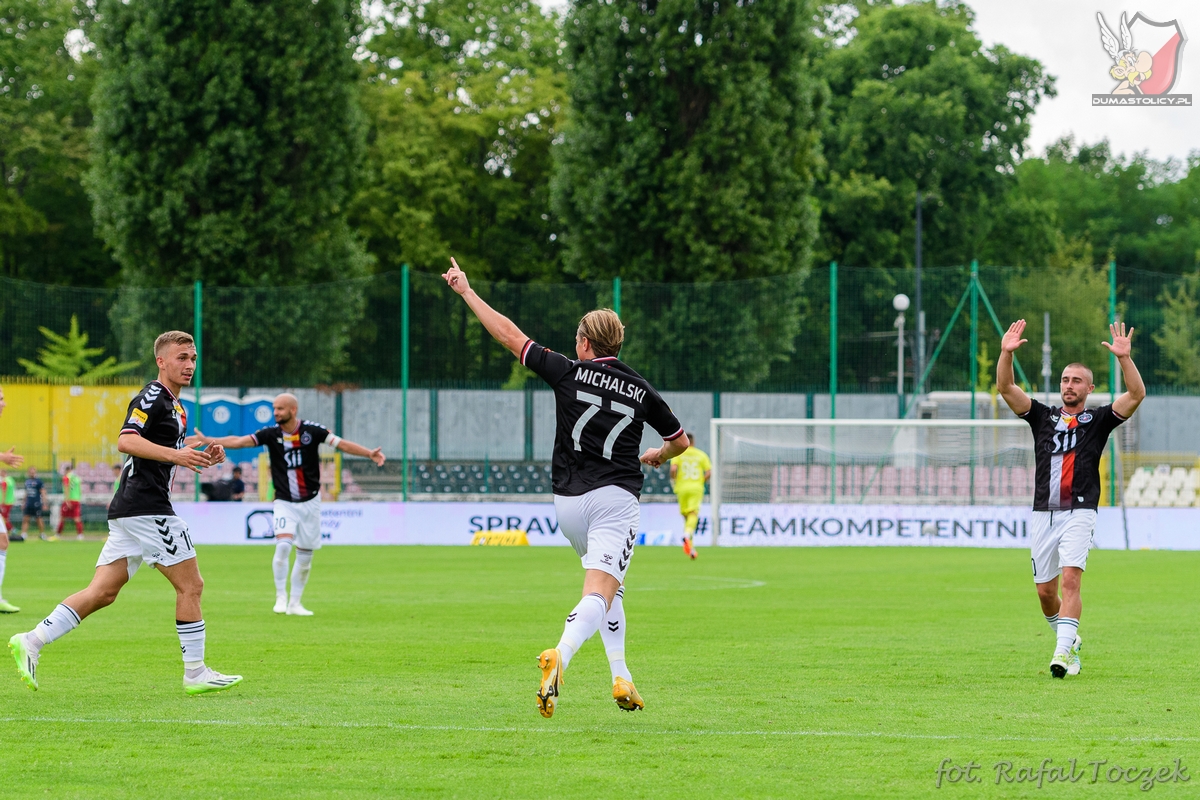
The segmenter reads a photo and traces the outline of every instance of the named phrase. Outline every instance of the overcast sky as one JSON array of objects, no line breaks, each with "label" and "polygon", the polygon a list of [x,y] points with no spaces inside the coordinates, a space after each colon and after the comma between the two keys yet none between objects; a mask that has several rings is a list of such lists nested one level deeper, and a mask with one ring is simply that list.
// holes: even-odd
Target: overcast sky
[{"label": "overcast sky", "polygon": [[[977,32],[988,46],[1002,43],[1013,51],[1039,59],[1057,79],[1058,96],[1043,103],[1032,120],[1031,152],[1040,154],[1047,144],[1072,133],[1077,141],[1092,143],[1107,137],[1116,152],[1128,155],[1145,151],[1158,160],[1173,156],[1183,161],[1191,150],[1200,149],[1200,41],[1187,43],[1183,49],[1183,70],[1171,93],[1193,94],[1198,105],[1190,108],[1092,108],[1090,95],[1110,92],[1115,84],[1107,73],[1113,62],[1102,46],[1096,14],[1101,11],[1116,35],[1122,11],[1131,18],[1139,11],[1147,18],[1161,22],[1178,19],[1186,35],[1200,35],[1200,0],[1129,0],[1125,5],[1109,0],[974,0]],[[566,8],[567,0],[539,0],[544,7]]]}]

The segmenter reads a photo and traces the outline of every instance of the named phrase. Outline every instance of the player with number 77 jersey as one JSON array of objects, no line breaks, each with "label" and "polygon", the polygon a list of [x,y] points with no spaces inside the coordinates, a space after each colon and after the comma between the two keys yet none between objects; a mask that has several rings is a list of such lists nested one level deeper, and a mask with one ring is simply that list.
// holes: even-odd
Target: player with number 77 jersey
[{"label": "player with number 77 jersey", "polygon": [[[584,315],[576,332],[576,360],[550,350],[528,338],[511,320],[494,310],[470,288],[466,275],[451,258],[451,268],[443,276],[452,290],[461,295],[491,335],[554,390],[557,422],[553,454],[553,492],[558,525],[581,558],[585,573],[583,598],[568,616],[558,647],[545,650],[539,657],[542,678],[537,695],[539,711],[545,718],[554,714],[563,674],[572,656],[597,630],[601,632],[613,676],[613,698],[621,709],[633,711],[644,707],[624,660],[625,616],[623,608],[623,582],[631,557],[640,521],[639,498],[643,480],[639,461],[656,468],[688,448],[680,422],[650,383],[618,359],[625,331],[616,312],[601,308]],[[643,429],[647,423],[664,438],[663,446],[638,454]]]}]

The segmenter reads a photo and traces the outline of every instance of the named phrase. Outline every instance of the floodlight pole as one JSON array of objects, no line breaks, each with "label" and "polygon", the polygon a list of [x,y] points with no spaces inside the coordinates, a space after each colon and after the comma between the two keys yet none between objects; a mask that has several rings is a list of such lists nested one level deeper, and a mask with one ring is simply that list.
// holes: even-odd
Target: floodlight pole
[{"label": "floodlight pole", "polygon": [[[1116,277],[1116,267],[1115,260],[1109,260],[1109,324],[1113,325],[1117,320]],[[1116,476],[1115,453],[1114,445],[1110,436],[1110,447],[1109,476],[1110,484],[1109,493],[1110,505],[1115,505],[1116,491]],[[1118,381],[1117,358],[1110,352],[1109,362],[1110,368],[1110,404],[1116,401],[1118,387]]]},{"label": "floodlight pole", "polygon": [[[197,429],[201,418],[202,364],[202,281],[196,280],[194,284],[194,341],[197,354],[196,366],[193,378],[194,384],[194,406],[192,426],[193,431]],[[194,501],[199,503],[201,491],[201,477],[200,473],[194,473]]]},{"label": "floodlight pole", "polygon": [[925,319],[923,307],[922,280],[923,263],[922,258],[923,233],[922,214],[922,196],[919,189],[916,193],[916,231],[915,254],[915,289],[914,296],[917,325],[915,348],[915,375],[918,382],[914,389],[914,393],[918,395],[925,393],[922,377],[924,373],[925,349]]},{"label": "floodlight pole", "polygon": [[894,324],[898,331],[897,342],[897,384],[898,418],[902,420],[905,416],[904,401],[904,337],[906,320],[904,312],[900,310]]},{"label": "floodlight pole", "polygon": [[1044,313],[1044,339],[1042,347],[1042,373],[1044,384],[1045,403],[1048,407],[1050,404],[1051,380],[1052,376],[1051,357],[1052,350],[1050,336],[1050,314],[1048,311]]},{"label": "floodlight pole", "polygon": [[[970,293],[970,400],[971,404],[970,417],[974,421],[977,417],[976,400],[976,392],[978,381],[978,303],[979,296],[978,261],[973,259],[971,264]],[[974,466],[975,444],[975,432],[972,428],[971,435],[969,489],[971,505],[975,503],[975,470]]]},{"label": "floodlight pole", "polygon": [[[402,400],[402,500],[406,502],[408,498],[409,479],[408,412],[408,402],[410,355],[410,300],[409,296],[410,268],[406,262],[402,265],[401,282],[401,378]],[[432,424],[437,424],[435,419]]]}]

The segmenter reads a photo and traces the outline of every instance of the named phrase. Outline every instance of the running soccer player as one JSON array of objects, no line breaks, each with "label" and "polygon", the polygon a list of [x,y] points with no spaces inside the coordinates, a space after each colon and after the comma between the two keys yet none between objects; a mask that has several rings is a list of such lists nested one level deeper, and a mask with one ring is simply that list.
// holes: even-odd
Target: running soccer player
[{"label": "running soccer player", "polygon": [[176,330],[161,334],[153,344],[159,375],[132,399],[118,438],[118,451],[127,454],[120,487],[108,508],[109,535],[98,560],[94,577],[88,587],[66,598],[34,630],[13,636],[8,643],[23,681],[34,691],[38,688],[36,670],[42,647],[74,630],[85,617],[111,604],[143,562],[158,569],[176,589],[175,619],[184,665],[183,689],[189,695],[225,690],[243,681],[241,676],[219,674],[204,664],[205,625],[201,611],[202,580],[186,523],[174,514],[170,493],[176,469],[183,466],[196,472],[225,460],[222,448],[193,449],[196,440],[186,438],[186,413],[178,398],[181,388],[190,384],[196,366],[197,352],[191,335]]},{"label": "running soccer player", "polygon": [[[288,392],[274,398],[273,407],[276,425],[245,436],[207,437],[197,431],[201,441],[232,449],[265,446],[269,454],[271,475],[275,493],[273,508],[276,549],[272,564],[276,592],[275,613],[304,616],[314,614],[302,605],[301,600],[310,572],[314,551],[321,546],[320,517],[320,474],[319,445],[324,443],[347,454],[368,458],[381,468],[386,460],[381,448],[370,449],[335,435],[319,424],[298,418],[298,399]],[[287,585],[289,557],[294,542],[296,553],[291,573],[290,600]]]},{"label": "running soccer player", "polygon": [[694,434],[688,432],[686,436],[689,448],[682,454],[670,460],[670,479],[679,504],[680,512],[684,519],[684,533],[683,550],[692,560],[696,559],[698,554],[693,541],[693,537],[699,520],[699,513],[706,484],[711,477],[712,465],[709,456],[703,451],[696,447]]},{"label": "running soccer player", "polygon": [[31,518],[36,520],[40,537],[46,539],[45,530],[42,514],[46,493],[44,482],[38,476],[36,468],[30,467],[27,472],[27,477],[24,483],[25,494],[22,511],[22,526],[21,531],[22,539],[28,532],[29,522]]},{"label": "running soccer player", "polygon": [[1060,382],[1062,407],[1048,407],[1027,395],[1014,383],[1012,354],[1028,340],[1020,338],[1027,323],[1022,319],[1013,323],[1003,337],[997,365],[997,388],[1012,411],[1030,424],[1034,436],[1035,480],[1031,544],[1034,579],[1044,616],[1056,635],[1056,648],[1050,664],[1051,675],[1056,678],[1079,674],[1082,639],[1077,634],[1082,606],[1079,589],[1095,527],[1100,491],[1099,461],[1111,433],[1134,413],[1146,395],[1144,383],[1130,356],[1133,329],[1126,330],[1124,323],[1110,325],[1111,343],[1101,342],[1118,360],[1127,390],[1110,405],[1086,409],[1088,396],[1095,388],[1091,369],[1077,362],[1064,367]]},{"label": "running soccer player", "polygon": [[[6,471],[0,469],[0,613],[17,613],[20,609],[3,599],[3,581],[5,572],[7,551],[9,543],[9,512],[14,501],[13,479],[8,478]],[[24,458],[14,452],[15,448],[11,448],[5,452],[0,452],[0,464],[15,468],[20,466]],[[0,415],[6,406],[2,390],[0,390]]]},{"label": "running soccer player", "polygon": [[84,540],[82,514],[82,489],[80,480],[72,462],[67,462],[62,478],[64,499],[60,509],[60,519],[57,527],[56,534],[61,534],[66,520],[70,519],[74,521],[78,540]]},{"label": "running soccer player", "polygon": [[471,290],[466,275],[451,258],[451,268],[442,277],[460,295],[490,334],[553,388],[556,402],[556,431],[553,452],[553,488],[556,516],[561,529],[580,557],[585,571],[582,599],[569,614],[558,646],[543,651],[539,657],[542,677],[536,699],[540,713],[546,718],[553,716],[563,676],[572,656],[600,629],[613,677],[613,698],[621,710],[633,711],[645,707],[624,660],[625,621],[623,605],[623,583],[633,550],[640,520],[639,498],[643,480],[637,451],[646,422],[664,437],[663,447],[648,449],[639,460],[655,468],[687,449],[683,428],[660,395],[646,380],[617,359],[625,329],[614,311],[605,308],[589,312],[581,319],[576,334],[576,361],[537,344]]}]

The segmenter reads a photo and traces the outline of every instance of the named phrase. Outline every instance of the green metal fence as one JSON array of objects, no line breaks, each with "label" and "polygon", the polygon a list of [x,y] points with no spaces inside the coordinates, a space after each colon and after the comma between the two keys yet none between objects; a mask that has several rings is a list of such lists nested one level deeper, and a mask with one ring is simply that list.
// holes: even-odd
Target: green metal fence
[{"label": "green metal fence", "polygon": [[[155,372],[150,346],[156,334],[170,327],[201,332],[204,385],[259,387],[344,383],[370,387],[521,387],[530,377],[483,329],[439,275],[404,271],[325,285],[239,288],[201,286],[125,289],[82,289],[0,279],[0,376],[26,373],[19,359],[36,361],[47,340],[38,328],[64,334],[75,316],[91,347],[138,365],[130,374],[145,377]],[[897,392],[896,293],[915,297],[915,271],[827,265],[788,275],[724,283],[656,284],[617,280],[555,284],[471,281],[476,291],[533,337],[555,349],[572,353],[575,324],[585,311],[600,306],[619,308],[628,330],[623,358],[663,390],[851,392]],[[917,308],[906,311],[904,394],[916,391],[915,371],[922,369],[925,389],[988,390],[993,379],[1000,327],[1019,317],[1027,318],[1029,344],[1018,354],[1027,380],[1040,388],[1043,321],[1048,312],[1054,372],[1072,360],[1091,364],[1102,387],[1107,385],[1110,361],[1100,343],[1110,319],[1119,316],[1137,328],[1134,357],[1153,393],[1200,392],[1200,323],[1195,322],[1200,277],[1123,269],[1118,265],[1023,268],[966,265],[922,270],[925,351],[916,352]]]}]

